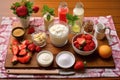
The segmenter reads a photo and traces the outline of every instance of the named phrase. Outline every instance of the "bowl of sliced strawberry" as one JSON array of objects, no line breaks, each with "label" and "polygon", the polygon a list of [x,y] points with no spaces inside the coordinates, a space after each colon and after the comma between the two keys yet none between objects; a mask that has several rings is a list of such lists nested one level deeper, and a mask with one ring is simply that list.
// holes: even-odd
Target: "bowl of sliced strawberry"
[{"label": "bowl of sliced strawberry", "polygon": [[81,34],[76,34],[72,39],[72,46],[75,52],[79,54],[84,56],[92,54],[97,48],[98,47],[98,43],[96,38],[92,35],[88,33],[83,34],[79,33]]}]

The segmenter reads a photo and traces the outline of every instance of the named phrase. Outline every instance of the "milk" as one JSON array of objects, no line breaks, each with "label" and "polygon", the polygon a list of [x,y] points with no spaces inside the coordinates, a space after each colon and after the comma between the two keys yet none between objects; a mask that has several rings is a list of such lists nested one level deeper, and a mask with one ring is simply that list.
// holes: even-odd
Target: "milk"
[{"label": "milk", "polygon": [[62,24],[56,24],[52,25],[49,29],[49,32],[50,40],[52,43],[54,45],[58,47],[62,47],[63,46],[67,43],[68,39],[68,35],[69,31],[68,26],[66,26]]},{"label": "milk", "polygon": [[73,15],[75,15],[79,17],[79,20],[82,26],[84,15],[84,11],[83,4],[80,2],[78,2],[73,10]]}]

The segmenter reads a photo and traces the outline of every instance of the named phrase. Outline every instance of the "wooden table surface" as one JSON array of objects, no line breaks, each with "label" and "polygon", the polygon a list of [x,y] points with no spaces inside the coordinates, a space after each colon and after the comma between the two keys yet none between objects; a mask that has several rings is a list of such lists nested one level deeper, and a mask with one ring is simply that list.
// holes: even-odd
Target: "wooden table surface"
[{"label": "wooden table surface", "polygon": [[[120,0],[32,0],[30,1],[34,1],[34,5],[38,5],[40,8],[41,9],[43,8],[41,7],[45,4],[47,4],[49,6],[54,8],[55,10],[55,16],[57,16],[57,11],[59,2],[62,1],[66,1],[68,3],[69,11],[71,14],[73,10],[73,9],[75,6],[76,2],[80,1],[83,2],[85,10],[85,15],[86,17],[95,16],[104,16],[111,15],[113,18],[116,30],[119,38],[120,38]],[[1,0],[0,5],[0,21],[1,23],[1,18],[4,16],[15,16],[10,9],[10,5],[15,1],[21,1],[19,0]],[[75,80],[117,80],[115,79],[119,80],[119,78],[82,78],[80,79],[72,79]],[[34,16],[41,17],[42,15],[41,16],[41,11],[37,12],[39,13],[32,15]]]}]

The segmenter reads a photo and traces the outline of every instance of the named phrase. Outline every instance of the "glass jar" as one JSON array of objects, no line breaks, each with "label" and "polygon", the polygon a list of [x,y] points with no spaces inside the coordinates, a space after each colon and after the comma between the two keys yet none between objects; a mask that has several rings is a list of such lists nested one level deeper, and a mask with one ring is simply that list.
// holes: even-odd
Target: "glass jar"
[{"label": "glass jar", "polygon": [[80,23],[81,22],[75,21],[73,25],[70,25],[70,31],[72,34],[76,34],[81,32],[82,28]]},{"label": "glass jar", "polygon": [[60,21],[62,21],[67,22],[66,15],[67,14],[69,10],[67,6],[67,3],[65,2],[60,2],[58,9],[58,16]]},{"label": "glass jar", "polygon": [[68,41],[69,29],[68,25],[66,23],[62,22],[57,22],[59,23],[52,23],[49,27],[49,34],[50,40],[53,45],[57,47],[61,47],[65,45]]},{"label": "glass jar", "polygon": [[84,8],[83,3],[79,2],[77,2],[75,8],[73,10],[73,15],[75,15],[79,17],[79,19],[81,26],[83,24],[84,14]]}]

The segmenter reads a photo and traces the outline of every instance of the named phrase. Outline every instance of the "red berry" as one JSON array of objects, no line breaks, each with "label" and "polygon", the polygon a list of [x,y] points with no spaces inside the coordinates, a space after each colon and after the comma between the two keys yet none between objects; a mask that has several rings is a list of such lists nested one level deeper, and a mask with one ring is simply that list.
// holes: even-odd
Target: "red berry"
[{"label": "red berry", "polygon": [[41,51],[41,47],[40,46],[36,46],[35,51],[37,52]]},{"label": "red berry", "polygon": [[83,51],[89,51],[89,45],[85,45],[83,48]]},{"label": "red berry", "polygon": [[25,40],[21,43],[24,45],[28,45],[32,42],[29,40]]},{"label": "red berry", "polygon": [[85,38],[86,36],[87,35],[83,34],[82,33],[81,38]]},{"label": "red berry", "polygon": [[19,50],[25,49],[27,46],[28,45],[22,44],[21,44],[17,47],[19,47]]},{"label": "red berry", "polygon": [[13,39],[12,42],[13,45],[18,45],[19,43],[20,42],[16,39]]},{"label": "red berry", "polygon": [[77,38],[77,42],[81,45],[85,43],[86,42],[85,38]]},{"label": "red berry", "polygon": [[78,49],[79,49],[80,45],[78,44],[73,45]]},{"label": "red berry", "polygon": [[12,45],[12,49],[13,55],[17,55],[19,51],[19,49],[17,45]]},{"label": "red berry", "polygon": [[21,17],[23,17],[27,15],[28,11],[26,7],[27,6],[21,6],[17,8],[16,11],[17,15]]},{"label": "red berry", "polygon": [[34,13],[37,13],[39,11],[39,7],[38,6],[34,6],[33,9]]},{"label": "red berry", "polygon": [[92,40],[86,40],[86,43],[89,44],[90,44]]},{"label": "red berry", "polygon": [[84,37],[88,40],[92,40],[92,36],[88,34]]},{"label": "red berry", "polygon": [[17,64],[18,60],[17,56],[15,54],[12,58],[12,61],[11,61],[13,65]]},{"label": "red berry", "polygon": [[28,34],[31,34],[35,32],[35,31],[34,27],[30,27],[28,30]]},{"label": "red berry", "polygon": [[36,45],[32,43],[28,45],[28,48],[30,51],[34,51],[36,47]]},{"label": "red berry", "polygon": [[74,69],[77,70],[83,70],[84,68],[84,62],[81,61],[77,61],[74,66]]},{"label": "red berry", "polygon": [[95,43],[93,41],[90,43],[90,47],[95,47]]},{"label": "red berry", "polygon": [[27,50],[26,49],[22,49],[21,51],[20,49],[19,56],[23,56],[27,54]]},{"label": "red berry", "polygon": [[18,61],[21,63],[28,63],[30,61],[31,57],[31,53],[27,53],[26,55],[22,57],[18,57]]}]

